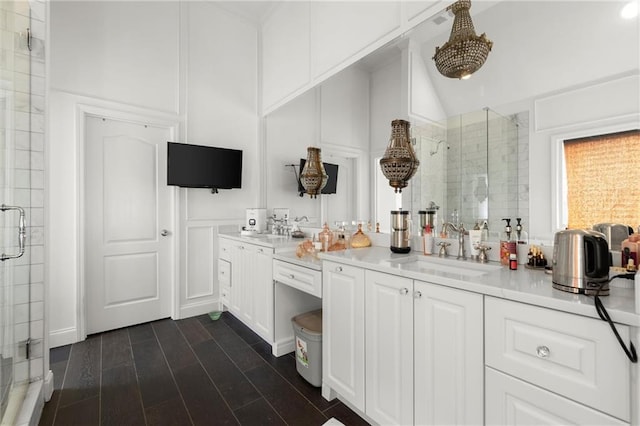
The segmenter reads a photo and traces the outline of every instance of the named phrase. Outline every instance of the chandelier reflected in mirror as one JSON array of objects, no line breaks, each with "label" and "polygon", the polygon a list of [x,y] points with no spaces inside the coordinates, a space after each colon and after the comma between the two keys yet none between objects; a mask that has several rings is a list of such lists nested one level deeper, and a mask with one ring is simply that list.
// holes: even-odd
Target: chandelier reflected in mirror
[{"label": "chandelier reflected in mirror", "polygon": [[306,193],[310,195],[310,198],[317,198],[317,195],[321,194],[322,189],[325,187],[328,177],[321,159],[321,152],[320,148],[312,147],[308,147],[308,156],[300,176],[300,181],[305,190]]},{"label": "chandelier reflected in mirror", "polygon": [[433,59],[439,72],[443,75],[450,78],[467,79],[485,63],[493,44],[483,32],[480,36],[476,35],[469,11],[471,4],[471,0],[458,0],[446,9],[453,12],[454,20],[449,40],[441,47],[437,47]]}]

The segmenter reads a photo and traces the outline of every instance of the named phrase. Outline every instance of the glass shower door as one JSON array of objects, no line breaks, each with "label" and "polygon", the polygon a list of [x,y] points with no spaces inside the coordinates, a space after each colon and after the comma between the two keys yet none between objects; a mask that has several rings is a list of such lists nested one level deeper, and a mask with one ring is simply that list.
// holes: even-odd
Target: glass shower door
[{"label": "glass shower door", "polygon": [[25,251],[27,222],[30,210],[30,147],[31,105],[29,34],[29,4],[25,1],[1,0],[0,5],[0,417],[2,425],[12,424],[21,406],[30,379],[30,364],[28,359],[30,312],[30,265],[29,252]]}]

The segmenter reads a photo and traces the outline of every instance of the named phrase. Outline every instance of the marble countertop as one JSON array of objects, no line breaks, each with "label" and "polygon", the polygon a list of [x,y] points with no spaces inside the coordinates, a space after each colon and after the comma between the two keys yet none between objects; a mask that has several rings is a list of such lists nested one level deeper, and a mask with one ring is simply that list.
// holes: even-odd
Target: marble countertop
[{"label": "marble countertop", "polygon": [[257,245],[269,248],[273,248],[275,253],[286,251],[294,251],[298,244],[305,240],[304,239],[288,237],[287,236],[267,234],[257,234],[249,236],[242,235],[238,232],[221,232],[219,236],[228,238],[239,242],[243,242]]},{"label": "marble countertop", "polygon": [[[295,254],[295,247],[305,240],[268,234],[257,234],[253,236],[244,236],[237,232],[219,234],[221,236],[234,240],[274,249],[274,259],[280,260],[316,270],[321,270],[323,259],[397,275],[501,298],[596,318],[599,318],[595,309],[593,297],[565,292],[552,288],[552,278],[542,270],[530,270],[519,264],[518,270],[512,271],[496,262],[482,264],[472,261],[461,261],[451,257],[444,259],[433,256],[426,256],[415,250],[408,254],[394,254],[386,247],[375,246],[367,248],[321,253],[318,260],[310,257],[298,258]],[[601,297],[604,305],[615,322],[640,327],[640,275],[636,275],[636,285],[631,280],[615,279],[610,284],[610,295]]]},{"label": "marble countertop", "polygon": [[[593,297],[565,292],[552,288],[552,277],[541,270],[530,270],[519,264],[518,270],[512,271],[496,262],[482,264],[472,261],[464,261],[451,258],[444,259],[415,252],[407,254],[394,254],[386,247],[371,247],[362,249],[354,249],[338,252],[320,253],[321,259],[342,263],[419,280],[479,293],[491,296],[582,315],[599,318],[595,309]],[[640,327],[640,294],[636,290],[632,280],[615,279],[610,283],[610,295],[600,297],[614,322]],[[640,283],[640,279],[636,275],[636,283]]]},{"label": "marble countertop", "polygon": [[274,259],[275,259],[290,263],[303,267],[309,268],[318,271],[322,271],[322,260],[313,257],[307,256],[300,258],[295,254],[295,249],[291,251],[282,251],[274,254]]}]

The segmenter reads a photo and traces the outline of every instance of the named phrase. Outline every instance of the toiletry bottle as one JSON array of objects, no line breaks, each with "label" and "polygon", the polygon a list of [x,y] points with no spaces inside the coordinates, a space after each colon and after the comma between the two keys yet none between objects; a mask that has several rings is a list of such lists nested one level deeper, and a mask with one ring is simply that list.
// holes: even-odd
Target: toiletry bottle
[{"label": "toiletry bottle", "polygon": [[433,251],[433,245],[434,239],[432,233],[432,231],[429,224],[427,224],[424,229],[423,236],[423,251],[424,255],[431,255]]},{"label": "toiletry bottle", "polygon": [[509,258],[509,269],[512,270],[517,270],[518,265],[517,256],[515,253],[510,253]]},{"label": "toiletry bottle", "polygon": [[516,242],[512,234],[512,228],[510,224],[511,220],[512,219],[506,218],[503,219],[506,223],[505,228],[500,240],[500,256],[501,264],[505,265],[509,265],[510,255],[512,253],[517,254],[516,249]]},{"label": "toiletry bottle", "polygon": [[488,221],[486,220],[484,220],[481,229],[482,232],[481,237],[481,241],[486,242],[484,241],[488,241],[489,234]]},{"label": "toiletry bottle", "polygon": [[480,253],[479,246],[482,241],[482,232],[480,229],[468,230],[471,258],[477,261]]}]

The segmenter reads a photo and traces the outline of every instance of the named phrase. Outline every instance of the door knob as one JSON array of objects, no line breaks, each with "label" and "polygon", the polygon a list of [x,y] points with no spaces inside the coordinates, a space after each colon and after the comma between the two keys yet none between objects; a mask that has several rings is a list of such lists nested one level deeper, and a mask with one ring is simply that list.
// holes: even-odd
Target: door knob
[{"label": "door knob", "polygon": [[162,235],[160,236],[167,236],[171,233],[166,229],[163,229],[160,234]]}]

